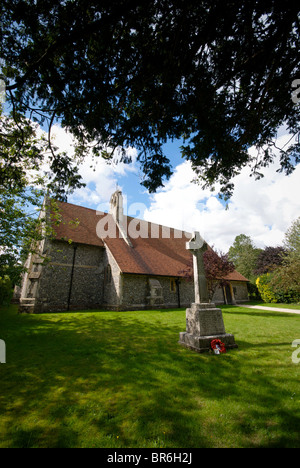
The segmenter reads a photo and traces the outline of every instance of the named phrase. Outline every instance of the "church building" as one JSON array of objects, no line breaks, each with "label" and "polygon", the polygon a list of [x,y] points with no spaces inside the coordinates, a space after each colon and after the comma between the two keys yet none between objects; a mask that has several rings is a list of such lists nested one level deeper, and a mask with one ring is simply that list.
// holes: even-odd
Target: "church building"
[{"label": "church building", "polygon": [[[26,263],[27,271],[24,275],[19,295],[19,312],[37,313],[76,310],[104,309],[109,310],[134,310],[189,307],[194,300],[194,290],[193,279],[186,277],[187,266],[191,264],[191,252],[186,249],[186,242],[191,238],[192,234],[124,215],[122,194],[118,189],[111,197],[109,214],[63,202],[57,202],[60,222],[55,224],[49,215],[49,210],[45,208],[48,220],[52,224],[54,235],[45,237],[39,244],[36,253],[29,256]],[[247,279],[235,270],[227,276],[228,283],[226,287],[218,287],[213,298],[216,304],[248,301]]]}]

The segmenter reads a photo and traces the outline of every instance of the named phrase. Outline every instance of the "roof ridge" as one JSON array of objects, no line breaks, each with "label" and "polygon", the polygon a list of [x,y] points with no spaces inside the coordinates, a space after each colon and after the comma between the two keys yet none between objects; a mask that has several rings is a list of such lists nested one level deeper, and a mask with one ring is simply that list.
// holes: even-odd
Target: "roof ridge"
[{"label": "roof ridge", "polygon": [[[192,234],[191,232],[176,228],[171,226],[167,226],[159,223],[148,220],[142,219],[124,214],[125,218],[138,221],[145,222],[159,226],[164,228],[171,229],[185,233]],[[84,206],[68,202],[60,201],[57,202],[81,208],[85,210],[89,210],[102,215],[103,214],[111,215],[111,213],[107,212],[107,213],[96,209],[85,207]]]}]

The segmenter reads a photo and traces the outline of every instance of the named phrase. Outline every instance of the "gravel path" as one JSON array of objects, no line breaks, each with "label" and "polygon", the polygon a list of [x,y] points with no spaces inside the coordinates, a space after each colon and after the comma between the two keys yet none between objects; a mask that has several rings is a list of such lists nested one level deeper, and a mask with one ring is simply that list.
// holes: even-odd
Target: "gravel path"
[{"label": "gravel path", "polygon": [[299,310],[297,309],[279,308],[275,307],[257,306],[248,305],[240,304],[235,304],[240,307],[244,307],[254,309],[265,310],[279,312],[285,312],[295,314],[300,314],[300,308]]}]

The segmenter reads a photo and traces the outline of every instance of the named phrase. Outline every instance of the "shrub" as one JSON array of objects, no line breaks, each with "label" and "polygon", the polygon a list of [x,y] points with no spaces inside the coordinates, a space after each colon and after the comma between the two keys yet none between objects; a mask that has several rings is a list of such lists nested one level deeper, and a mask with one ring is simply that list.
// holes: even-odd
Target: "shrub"
[{"label": "shrub", "polygon": [[13,294],[13,288],[11,280],[10,280],[9,276],[5,275],[6,276],[0,277],[0,305],[6,305],[10,304]]},{"label": "shrub", "polygon": [[[278,302],[289,303],[298,303],[300,300],[300,290],[299,283],[292,278],[292,271],[288,270],[286,273],[283,268],[275,272],[271,281],[271,287],[278,299]],[[286,280],[288,275],[288,282]]]},{"label": "shrub", "polygon": [[300,256],[290,253],[286,256],[284,264],[272,273],[273,277],[271,283],[272,290],[279,296],[281,302],[299,302],[300,298]]},{"label": "shrub", "polygon": [[277,290],[276,291],[276,295],[278,298],[278,302],[285,303],[296,303],[300,302],[300,296],[299,292],[294,290],[294,289],[291,288],[285,291]]},{"label": "shrub", "polygon": [[254,301],[260,300],[262,299],[260,293],[259,293],[257,285],[252,283],[253,282],[249,282],[247,286],[248,286],[248,291],[249,299],[252,300],[256,300]]},{"label": "shrub", "polygon": [[257,278],[256,283],[259,293],[261,296],[262,300],[266,303],[274,303],[278,302],[278,297],[274,291],[273,290],[270,283],[271,283],[272,275],[268,273]]},{"label": "shrub", "polygon": [[298,303],[300,300],[300,295],[299,286],[287,286],[282,283],[282,279],[277,271],[273,273],[265,274],[256,279],[256,283],[257,287],[262,299],[266,303]]}]

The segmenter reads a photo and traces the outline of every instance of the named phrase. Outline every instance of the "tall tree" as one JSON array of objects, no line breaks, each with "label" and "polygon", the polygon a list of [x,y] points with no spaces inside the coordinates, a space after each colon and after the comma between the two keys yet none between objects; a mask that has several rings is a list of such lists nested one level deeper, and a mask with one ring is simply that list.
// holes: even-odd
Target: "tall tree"
[{"label": "tall tree", "polygon": [[43,200],[42,195],[42,191],[28,188],[8,190],[2,187],[0,190],[0,210],[1,214],[0,219],[0,277],[9,276],[13,284],[19,284],[21,276],[24,270],[24,260],[33,246],[33,240],[37,241],[41,239],[41,232],[39,228],[43,220],[39,218],[36,208],[40,207]]},{"label": "tall tree", "polygon": [[284,245],[288,252],[288,255],[298,257],[300,261],[300,217],[294,221],[285,234],[284,243]]},{"label": "tall tree", "polygon": [[284,245],[286,249],[286,254],[284,257],[283,264],[277,269],[275,271],[271,281],[271,285],[274,291],[284,300],[290,302],[300,302],[300,217],[295,220],[285,234]]},{"label": "tall tree", "polygon": [[11,190],[13,194],[15,190],[22,193],[23,189],[30,186],[42,186],[48,193],[61,200],[66,200],[68,193],[72,193],[75,188],[79,188],[83,186],[78,171],[77,160],[66,153],[60,153],[54,152],[51,142],[45,135],[45,132],[38,132],[38,127],[28,118],[13,110],[10,116],[5,115],[0,104],[0,186],[4,189]]},{"label": "tall tree", "polygon": [[[82,185],[73,162],[70,166],[70,157],[65,154],[56,154],[53,158],[49,152],[49,145],[48,140],[38,135],[36,126],[28,119],[20,115],[15,114],[13,119],[2,114],[0,105],[0,255],[0,277],[7,276],[11,279],[12,284],[18,284],[24,268],[24,261],[27,255],[34,247],[34,240],[41,240],[41,233],[40,226],[43,220],[38,216],[38,212],[41,208],[44,198],[47,194],[59,199],[65,200],[67,193]],[[43,171],[40,165],[44,165],[45,169]]]},{"label": "tall tree", "polygon": [[228,254],[229,260],[233,262],[237,270],[249,280],[254,283],[256,278],[255,271],[257,267],[257,259],[260,253],[261,253],[261,249],[256,248],[253,243],[252,239],[248,236],[244,234],[240,234],[240,235],[236,237],[233,244],[230,248]]},{"label": "tall tree", "polygon": [[[291,96],[293,83],[299,78],[300,51],[299,42],[299,5],[295,1],[263,0],[236,1],[222,0],[193,0],[140,2],[136,0],[65,0],[2,0],[0,7],[1,21],[1,51],[2,79],[6,81],[7,97],[16,114],[27,115],[50,128],[55,121],[72,132],[78,141],[77,152],[84,156],[91,146],[94,153],[111,159],[115,148],[134,146],[139,150],[139,160],[144,172],[143,186],[154,192],[172,172],[170,162],[163,153],[163,145],[167,139],[184,138],[183,156],[191,161],[197,179],[209,185],[221,182],[223,195],[228,196],[233,192],[232,178],[246,165],[251,165],[254,176],[261,177],[261,168],[271,163],[274,157],[274,138],[279,127],[284,123],[292,136],[300,133],[300,107]],[[289,174],[299,161],[300,140],[294,144],[280,149],[281,170]],[[251,145],[257,148],[257,158],[252,158],[247,151]],[[72,173],[71,161],[67,161]]]}]

